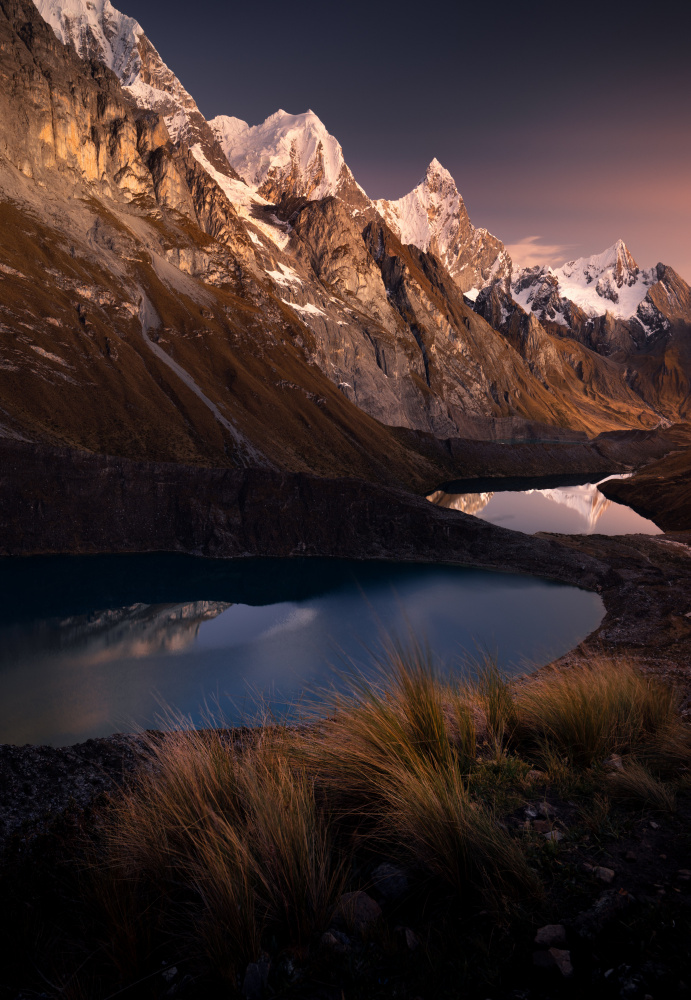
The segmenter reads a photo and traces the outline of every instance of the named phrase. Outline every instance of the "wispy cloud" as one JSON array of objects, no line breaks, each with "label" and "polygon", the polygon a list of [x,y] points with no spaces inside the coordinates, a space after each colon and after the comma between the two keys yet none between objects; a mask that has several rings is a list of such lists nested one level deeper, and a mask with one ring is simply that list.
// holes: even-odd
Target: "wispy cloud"
[{"label": "wispy cloud", "polygon": [[571,257],[570,252],[578,244],[552,244],[540,242],[542,238],[539,234],[525,237],[516,243],[505,246],[513,261],[515,267],[527,267],[544,264],[559,265]]}]

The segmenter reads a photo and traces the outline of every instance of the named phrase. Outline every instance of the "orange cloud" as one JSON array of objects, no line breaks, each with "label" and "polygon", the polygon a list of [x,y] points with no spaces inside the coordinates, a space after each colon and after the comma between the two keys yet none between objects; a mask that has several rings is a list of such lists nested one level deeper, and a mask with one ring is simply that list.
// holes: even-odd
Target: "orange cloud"
[{"label": "orange cloud", "polygon": [[569,251],[573,249],[578,244],[552,244],[538,242],[543,238],[539,235],[525,236],[516,243],[507,245],[507,249],[516,268],[529,267],[546,264],[553,266],[561,264],[570,257]]}]

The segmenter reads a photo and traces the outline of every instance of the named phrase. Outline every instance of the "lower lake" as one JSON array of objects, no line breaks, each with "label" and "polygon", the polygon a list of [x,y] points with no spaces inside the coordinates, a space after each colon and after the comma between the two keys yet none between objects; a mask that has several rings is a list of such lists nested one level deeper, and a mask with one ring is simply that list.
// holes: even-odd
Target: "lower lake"
[{"label": "lower lake", "polygon": [[486,649],[509,671],[532,669],[568,651],[598,626],[604,612],[602,600],[591,592],[534,578],[445,566],[316,559],[209,560],[177,555],[153,554],[140,556],[46,557],[0,560],[0,743],[68,745],[94,737],[156,726],[165,708],[187,715],[197,724],[204,721],[204,705],[219,705],[228,723],[237,724],[253,714],[258,695],[280,716],[307,692],[343,682],[339,674],[353,666],[366,670],[387,636],[404,640],[410,633],[427,642],[446,669],[461,670],[463,658]]}]

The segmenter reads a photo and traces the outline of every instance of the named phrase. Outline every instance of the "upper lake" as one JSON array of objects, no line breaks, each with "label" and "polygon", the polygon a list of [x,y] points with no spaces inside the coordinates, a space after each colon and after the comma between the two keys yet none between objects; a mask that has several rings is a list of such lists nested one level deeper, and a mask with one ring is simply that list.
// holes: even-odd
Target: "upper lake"
[{"label": "upper lake", "polygon": [[[644,518],[628,507],[610,500],[600,492],[597,485],[580,476],[558,476],[546,477],[459,480],[446,484],[427,498],[438,505],[463,511],[500,526],[530,534],[540,531],[573,534],[587,534],[596,533],[608,535],[639,534],[660,534],[660,530],[652,521]],[[606,478],[626,478],[618,475]]]},{"label": "upper lake", "polygon": [[236,724],[252,712],[256,695],[262,695],[279,715],[306,692],[338,681],[337,671],[353,664],[365,669],[386,635],[404,639],[411,633],[428,643],[448,669],[460,669],[463,656],[483,648],[497,654],[499,663],[511,671],[530,669],[565,653],[599,625],[604,607],[597,594],[533,578],[446,566],[315,559],[208,560],[174,555],[139,556],[45,557],[0,560],[0,743],[65,745],[136,728],[155,727],[164,706],[202,723],[204,704],[219,703],[229,723]]}]

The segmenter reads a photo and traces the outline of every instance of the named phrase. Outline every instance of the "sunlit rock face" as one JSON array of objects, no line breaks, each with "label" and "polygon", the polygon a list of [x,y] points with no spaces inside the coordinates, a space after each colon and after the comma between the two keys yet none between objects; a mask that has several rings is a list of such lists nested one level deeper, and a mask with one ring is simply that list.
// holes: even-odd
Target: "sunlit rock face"
[{"label": "sunlit rock face", "polygon": [[183,142],[192,147],[197,144],[207,160],[217,169],[230,176],[235,177],[216,142],[215,137],[193,98],[163,60],[137,21],[114,8],[109,0],[35,0],[36,7],[62,43],[72,48],[82,58],[103,63],[119,78],[125,92],[139,108],[155,111],[165,117],[165,122],[173,142]]}]

